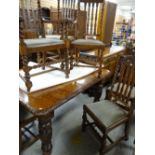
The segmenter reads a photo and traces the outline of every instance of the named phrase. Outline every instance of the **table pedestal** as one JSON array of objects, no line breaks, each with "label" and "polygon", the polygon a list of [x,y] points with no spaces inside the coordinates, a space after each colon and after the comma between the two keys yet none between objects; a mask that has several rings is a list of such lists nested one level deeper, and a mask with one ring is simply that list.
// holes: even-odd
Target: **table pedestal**
[{"label": "table pedestal", "polygon": [[50,112],[52,113],[48,113],[47,115],[43,115],[38,117],[39,123],[39,131],[41,143],[41,147],[43,154],[44,155],[51,155],[52,149],[52,119],[54,116],[54,112]]}]

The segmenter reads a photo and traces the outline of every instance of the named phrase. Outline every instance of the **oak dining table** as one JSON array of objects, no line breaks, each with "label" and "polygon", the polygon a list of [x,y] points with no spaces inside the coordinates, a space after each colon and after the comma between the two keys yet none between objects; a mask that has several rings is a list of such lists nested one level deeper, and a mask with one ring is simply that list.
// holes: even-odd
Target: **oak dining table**
[{"label": "oak dining table", "polygon": [[[125,51],[124,48],[117,47],[113,47],[113,48],[106,50],[104,57],[105,62],[103,61],[104,65],[106,66],[102,69],[102,73],[100,77],[98,77],[98,70],[94,70],[94,71],[86,75],[73,80],[57,84],[57,85],[47,87],[36,91],[30,92],[29,93],[20,88],[19,89],[19,98],[20,104],[35,116],[37,116],[38,120],[39,124],[38,122],[39,137],[41,141],[41,145],[42,153],[44,155],[52,155],[52,119],[54,116],[54,111],[62,105],[74,97],[92,87],[94,88],[93,93],[94,101],[98,101],[100,99],[102,92],[103,85],[111,79],[112,75],[112,70],[108,67],[112,65],[113,65],[113,69],[116,62],[116,61],[120,55],[124,54]],[[93,57],[90,56],[91,62]],[[111,63],[114,59],[115,63]]]},{"label": "oak dining table", "polygon": [[87,89],[95,85],[96,92],[94,95],[94,100],[99,100],[101,96],[102,92],[102,85],[109,80],[111,76],[111,72],[110,71],[106,69],[102,69],[102,74],[100,78],[99,79],[97,70],[89,74],[74,80],[73,80],[60,84],[46,88],[32,92],[26,93],[28,92],[26,92],[20,88],[19,91],[19,96],[20,104],[38,118],[38,123],[39,135],[41,142],[42,155],[51,155],[52,153],[52,119],[54,116],[54,111],[59,107],[74,97],[83,92]]}]

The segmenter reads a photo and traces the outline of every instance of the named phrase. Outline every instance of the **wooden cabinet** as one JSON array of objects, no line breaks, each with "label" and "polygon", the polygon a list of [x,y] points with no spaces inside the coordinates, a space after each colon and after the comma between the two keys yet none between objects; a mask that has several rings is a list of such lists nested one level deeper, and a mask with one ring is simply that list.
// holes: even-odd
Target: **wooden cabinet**
[{"label": "wooden cabinet", "polygon": [[101,34],[98,38],[98,39],[103,41],[105,44],[110,45],[111,45],[113,31],[115,18],[116,12],[116,10],[117,4],[107,1],[106,1],[104,6],[104,10],[103,25],[101,30],[99,27],[98,32],[100,34]]}]

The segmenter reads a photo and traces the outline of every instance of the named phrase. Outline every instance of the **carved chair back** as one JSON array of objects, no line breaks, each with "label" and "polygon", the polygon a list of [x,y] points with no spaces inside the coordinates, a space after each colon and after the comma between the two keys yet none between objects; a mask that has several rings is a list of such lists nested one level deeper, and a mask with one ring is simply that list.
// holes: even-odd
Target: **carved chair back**
[{"label": "carved chair back", "polygon": [[109,93],[108,98],[109,99],[113,101],[122,107],[129,111],[132,110],[133,107],[132,98],[134,98],[134,94],[135,80],[135,64],[134,57],[132,56],[124,56],[120,57],[120,60],[117,65],[116,68],[113,79],[111,88]]},{"label": "carved chair back", "polygon": [[[74,31],[73,25],[75,18],[76,20],[76,15],[78,0],[58,0],[57,4],[57,8],[55,13],[54,14],[56,15],[52,15],[52,19],[53,18],[57,20],[57,23],[53,23],[54,28],[54,32],[52,33],[57,34],[62,34],[65,33],[61,31],[66,31],[66,29],[68,29],[67,32],[71,33],[71,31]],[[70,35],[74,35],[73,33]]]},{"label": "carved chair back", "polygon": [[[58,0],[58,8],[57,6],[58,10],[58,19],[62,19],[60,18],[66,19],[70,19],[75,20],[76,16],[75,18],[75,11],[77,8],[77,6],[78,0]],[[61,16],[60,14],[61,12]]]},{"label": "carved chair back", "polygon": [[[100,34],[97,34],[98,20],[99,15],[103,16],[99,19],[101,19],[100,25],[98,26],[102,27],[103,25],[103,18],[104,4],[105,0],[79,0],[78,7],[78,11],[83,10],[87,12],[86,23],[86,30],[84,35],[83,33],[83,37],[88,36],[97,36]],[[79,23],[78,23],[79,25],[81,24]],[[101,13],[100,11],[101,9]],[[78,14],[77,15],[78,17]]]},{"label": "carved chair back", "polygon": [[44,27],[42,18],[42,14],[40,0],[20,0],[19,3],[20,17],[22,17],[24,22],[23,29],[24,27],[24,31],[26,34],[30,32],[33,39],[35,36],[35,32],[36,34],[39,33],[43,38],[44,36]]}]

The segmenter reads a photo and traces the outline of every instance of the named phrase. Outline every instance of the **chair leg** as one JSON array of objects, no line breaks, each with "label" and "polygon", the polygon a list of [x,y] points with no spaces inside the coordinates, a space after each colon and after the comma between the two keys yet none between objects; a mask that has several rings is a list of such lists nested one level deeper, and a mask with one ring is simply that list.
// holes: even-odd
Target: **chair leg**
[{"label": "chair leg", "polygon": [[127,123],[126,121],[125,128],[125,140],[127,141],[128,140],[129,130],[129,125],[130,121],[128,121]]},{"label": "chair leg", "polygon": [[82,131],[84,132],[86,129],[86,120],[87,120],[86,116],[86,112],[84,108],[83,109],[83,113],[82,120],[83,118],[82,125]]},{"label": "chair leg", "polygon": [[106,134],[105,132],[102,138],[101,147],[99,151],[99,155],[105,155],[104,148],[105,150],[106,144]]},{"label": "chair leg", "polygon": [[19,155],[21,153],[22,147],[22,133],[20,125],[19,127]]},{"label": "chair leg", "polygon": [[105,100],[108,100],[109,98],[109,94],[110,92],[107,88],[106,93]]},{"label": "chair leg", "polygon": [[99,53],[98,58],[99,63],[98,76],[100,78],[102,74],[102,70],[103,60],[103,49],[99,49]]},{"label": "chair leg", "polygon": [[30,79],[30,72],[29,74],[30,68],[28,66],[28,56],[27,55],[23,55],[22,57],[23,65],[23,69],[25,73],[25,84],[28,92],[29,92],[32,86],[32,83]]},{"label": "chair leg", "polygon": [[67,47],[65,54],[65,70],[66,78],[69,78],[69,71],[70,73],[69,66],[69,60],[68,62],[69,54],[69,49]]},{"label": "chair leg", "polygon": [[46,53],[44,51],[42,54],[42,69],[45,70],[46,57]]},{"label": "chair leg", "polygon": [[75,65],[78,65],[79,64],[79,60],[80,52],[78,49],[75,49],[76,54],[75,55]]},{"label": "chair leg", "polygon": [[74,59],[73,55],[73,51],[74,50],[70,49],[70,59],[69,57],[70,63],[70,70],[74,69],[73,68],[73,59]]}]

